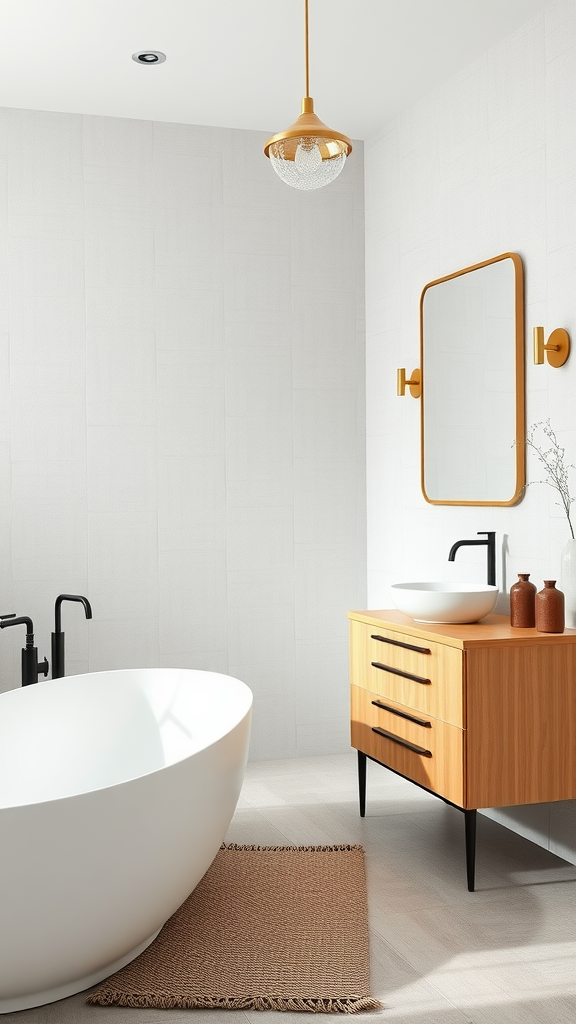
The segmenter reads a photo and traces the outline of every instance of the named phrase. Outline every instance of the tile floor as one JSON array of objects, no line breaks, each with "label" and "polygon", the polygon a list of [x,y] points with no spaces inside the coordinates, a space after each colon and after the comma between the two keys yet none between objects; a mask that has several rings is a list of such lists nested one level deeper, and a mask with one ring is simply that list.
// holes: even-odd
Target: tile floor
[{"label": "tile floor", "polygon": [[[373,993],[383,1001],[383,1010],[365,1017],[381,1017],[384,1024],[576,1024],[576,868],[484,817],[479,815],[475,894],[466,892],[462,813],[369,762],[367,816],[363,821],[358,815],[355,752],[343,755],[249,764],[243,792],[226,840],[264,845],[362,843],[366,851],[370,914]],[[171,1010],[167,1011],[88,1007],[83,993],[54,1004],[3,1016],[6,1024],[174,1024],[190,1020],[197,1024],[242,1024],[304,1024],[302,1014]]]}]

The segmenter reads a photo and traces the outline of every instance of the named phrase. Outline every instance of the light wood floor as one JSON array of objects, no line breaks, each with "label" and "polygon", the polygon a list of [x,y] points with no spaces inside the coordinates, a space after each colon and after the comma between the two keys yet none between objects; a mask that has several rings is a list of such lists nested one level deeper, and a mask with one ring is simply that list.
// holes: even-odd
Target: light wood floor
[{"label": "light wood floor", "polygon": [[[227,837],[230,842],[271,845],[361,843],[366,849],[370,914],[373,994],[382,1000],[384,1009],[361,1018],[379,1017],[386,1024],[576,1024],[576,869],[481,815],[478,824],[476,893],[466,892],[463,823],[461,813],[369,762],[367,816],[363,821],[358,816],[355,751],[347,755],[250,764],[238,808]],[[183,1024],[188,1020],[203,1024],[283,1024],[304,1024],[306,1014],[135,1010],[88,1007],[82,994],[48,1006],[6,1015],[1,1020],[21,1024],[108,1024]]]}]

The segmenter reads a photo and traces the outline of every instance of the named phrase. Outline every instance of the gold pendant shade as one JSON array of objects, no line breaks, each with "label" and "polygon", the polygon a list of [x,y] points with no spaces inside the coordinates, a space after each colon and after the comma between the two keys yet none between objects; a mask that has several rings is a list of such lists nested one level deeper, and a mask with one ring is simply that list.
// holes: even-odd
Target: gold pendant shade
[{"label": "gold pendant shade", "polygon": [[288,129],[273,136],[265,143],[264,152],[270,159],[276,172],[287,184],[302,190],[316,189],[329,183],[337,177],[343,168],[346,158],[352,151],[352,142],[344,135],[327,127],[315,113],[313,100],[309,95],[308,42],[308,0],[305,0],[306,95],[302,101],[302,112],[296,121]]}]

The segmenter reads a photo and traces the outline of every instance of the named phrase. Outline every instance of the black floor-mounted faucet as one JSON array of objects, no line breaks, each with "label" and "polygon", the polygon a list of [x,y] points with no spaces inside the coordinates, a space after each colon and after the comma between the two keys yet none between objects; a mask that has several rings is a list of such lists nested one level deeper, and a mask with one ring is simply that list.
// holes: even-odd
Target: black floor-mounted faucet
[{"label": "black floor-mounted faucet", "polygon": [[14,613],[0,616],[0,628],[23,624],[26,626],[26,646],[22,650],[21,667],[22,685],[24,686],[38,682],[38,675],[48,676],[49,664],[46,658],[38,664],[38,651],[34,644],[34,629],[32,621],[29,617],[25,616],[16,617]]},{"label": "black floor-mounted faucet", "polygon": [[479,535],[485,534],[486,539],[482,540],[473,539],[467,540],[460,540],[453,544],[449,552],[448,560],[454,561],[457,550],[462,546],[487,546],[487,584],[496,586],[496,546],[495,541],[496,533],[487,531],[478,531]]},{"label": "black floor-mounted faucet", "polygon": [[64,639],[65,635],[61,629],[61,605],[63,601],[72,601],[79,602],[83,605],[87,619],[92,619],[92,611],[90,603],[87,598],[80,595],[66,594],[62,594],[57,597],[55,604],[55,630],[51,635],[52,679],[60,678],[65,675],[65,652]]}]

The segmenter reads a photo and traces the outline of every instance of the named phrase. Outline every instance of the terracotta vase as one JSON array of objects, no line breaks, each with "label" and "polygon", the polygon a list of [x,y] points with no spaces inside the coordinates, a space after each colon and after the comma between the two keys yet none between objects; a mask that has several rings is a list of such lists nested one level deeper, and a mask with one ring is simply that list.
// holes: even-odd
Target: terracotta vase
[{"label": "terracotta vase", "polygon": [[535,600],[535,617],[536,629],[541,632],[560,633],[564,631],[564,594],[555,588],[556,581],[544,581],[544,589],[537,593]]},{"label": "terracotta vase", "polygon": [[519,574],[519,580],[510,588],[510,622],[512,627],[519,628],[533,628],[535,625],[535,610],[536,586],[529,582],[529,574]]}]

